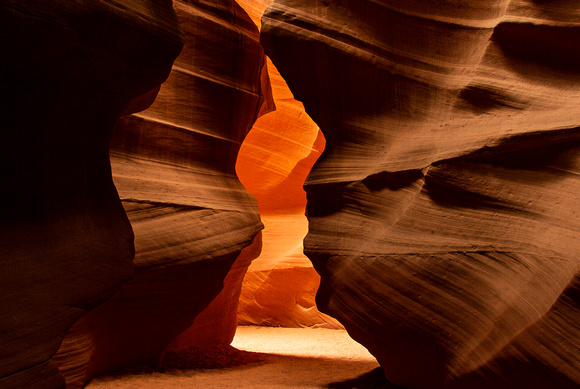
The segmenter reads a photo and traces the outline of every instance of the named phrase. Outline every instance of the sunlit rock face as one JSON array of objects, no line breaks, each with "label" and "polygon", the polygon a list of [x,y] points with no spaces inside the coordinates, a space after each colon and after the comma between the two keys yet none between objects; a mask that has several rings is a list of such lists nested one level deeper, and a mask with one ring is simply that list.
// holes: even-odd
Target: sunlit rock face
[{"label": "sunlit rock face", "polygon": [[282,78],[273,66],[269,66],[276,111],[263,116],[256,123],[241,147],[236,168],[241,181],[247,189],[257,197],[261,216],[265,227],[262,236],[262,250],[260,256],[252,262],[245,276],[238,313],[240,325],[252,324],[291,327],[312,326],[340,326],[335,320],[319,312],[313,299],[321,279],[303,253],[303,241],[308,227],[304,211],[306,204],[306,195],[302,187],[307,174],[324,148],[324,138],[316,125],[306,114],[302,105],[293,98]]},{"label": "sunlit rock face", "polygon": [[[185,348],[204,343],[230,343],[235,333],[237,302],[243,275],[249,263],[259,252],[259,238],[254,247],[238,258],[243,248],[251,244],[262,227],[255,198],[244,189],[235,174],[235,161],[241,143],[259,115],[273,109],[263,50],[259,44],[257,28],[243,10],[233,1],[216,1],[198,2],[177,1],[173,3],[185,40],[184,47],[153,105],[146,111],[121,118],[117,123],[110,142],[110,154],[114,181],[135,235],[135,276],[108,301],[79,320],[68,334],[57,356],[59,366],[67,378],[67,388],[80,387],[93,377],[108,370],[143,364],[156,366],[166,346]],[[211,303],[209,310],[199,315]]]},{"label": "sunlit rock face", "polygon": [[[252,324],[291,327],[319,326],[336,328],[341,326],[337,321],[319,312],[313,299],[321,279],[304,255],[302,242],[307,230],[307,221],[304,215],[306,203],[306,194],[302,188],[305,178],[324,148],[324,138],[318,127],[306,113],[302,104],[294,99],[285,81],[272,63],[268,60],[268,68],[276,110],[259,118],[244,141],[237,159],[236,170],[242,183],[257,198],[261,216],[265,226],[262,236],[263,248],[259,258],[252,262],[246,274],[240,300],[238,315],[240,324]],[[262,13],[273,0],[240,0],[239,4],[245,9],[256,24],[260,27]]]},{"label": "sunlit rock face", "polygon": [[577,201],[580,167],[580,4],[574,1],[387,1],[332,1],[276,0],[267,10],[262,23],[262,44],[298,99],[325,134],[326,148],[307,180],[309,230],[304,249],[323,279],[316,299],[321,309],[339,319],[355,339],[365,345],[380,361],[390,381],[409,388],[576,388],[580,383],[579,277],[580,221]]},{"label": "sunlit rock face", "polygon": [[180,31],[170,1],[139,2],[82,0],[73,2],[51,1],[7,1],[0,3],[0,116],[1,120],[0,163],[2,174],[0,189],[0,388],[59,388],[64,386],[64,380],[50,357],[57,351],[68,328],[84,313],[109,297],[132,275],[133,233],[112,181],[107,146],[115,122],[122,111],[146,105],[148,99],[143,99],[137,104],[132,103],[137,97],[157,88],[166,78],[182,44]]},{"label": "sunlit rock face", "polygon": [[317,308],[315,302],[315,295],[320,283],[320,277],[313,267],[311,262],[304,256],[302,241],[307,232],[307,225],[303,214],[262,215],[265,227],[263,234],[263,248],[259,257],[251,263],[245,276],[239,302],[238,320],[241,325],[257,325],[283,327],[302,327],[343,328],[337,320],[322,313]]}]

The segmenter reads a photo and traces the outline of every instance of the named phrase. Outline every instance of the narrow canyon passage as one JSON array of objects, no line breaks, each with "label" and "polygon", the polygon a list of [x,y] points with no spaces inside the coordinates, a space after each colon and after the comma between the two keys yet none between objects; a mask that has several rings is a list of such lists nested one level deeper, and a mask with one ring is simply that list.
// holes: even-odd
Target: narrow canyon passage
[{"label": "narrow canyon passage", "polygon": [[0,2],[0,134],[0,389],[156,388],[160,387],[490,389],[577,389],[580,385],[580,72],[580,1],[574,0],[47,0],[27,2],[8,0]]},{"label": "narrow canyon passage", "polygon": [[[325,140],[321,131],[305,111],[303,104],[296,100],[285,81],[271,61],[267,57],[267,66],[276,110],[259,117],[240,148],[236,165],[236,172],[244,187],[257,198],[261,219],[264,225],[261,253],[250,265],[246,273],[240,297],[238,320],[241,325],[265,325],[269,326],[343,328],[336,320],[319,312],[313,299],[321,279],[303,252],[303,240],[308,230],[308,222],[305,214],[306,194],[303,188],[304,182],[313,165],[324,150]],[[261,27],[261,17],[270,1],[239,1],[257,26]]]}]

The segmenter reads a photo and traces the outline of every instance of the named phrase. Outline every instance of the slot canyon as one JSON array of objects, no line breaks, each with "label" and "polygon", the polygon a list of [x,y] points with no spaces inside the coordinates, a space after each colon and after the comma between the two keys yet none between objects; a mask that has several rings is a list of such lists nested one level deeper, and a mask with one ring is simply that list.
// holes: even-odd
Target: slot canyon
[{"label": "slot canyon", "polygon": [[[577,0],[1,0],[0,5],[0,117],[2,121],[0,208],[0,389],[77,389],[108,373],[192,365],[216,352],[231,353],[235,334],[247,326],[283,328],[298,334],[319,329],[357,341],[378,367],[380,382],[359,387],[418,389],[571,389],[580,387],[580,4]],[[350,351],[342,339],[326,341]]]}]

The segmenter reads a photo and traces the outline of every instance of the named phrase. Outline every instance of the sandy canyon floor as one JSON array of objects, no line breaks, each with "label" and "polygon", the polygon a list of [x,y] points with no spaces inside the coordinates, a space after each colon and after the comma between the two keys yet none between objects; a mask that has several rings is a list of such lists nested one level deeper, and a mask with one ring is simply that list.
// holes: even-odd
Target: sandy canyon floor
[{"label": "sandy canyon floor", "polygon": [[298,329],[244,326],[238,328],[232,347],[227,347],[214,351],[205,363],[199,363],[199,354],[196,358],[196,368],[180,365],[185,360],[177,356],[180,361],[173,361],[173,367],[166,367],[161,371],[124,373],[104,376],[95,379],[86,387],[91,389],[192,388],[341,388],[391,388],[381,378],[376,368],[380,365],[364,347],[352,340],[344,330],[315,329],[309,328]]}]

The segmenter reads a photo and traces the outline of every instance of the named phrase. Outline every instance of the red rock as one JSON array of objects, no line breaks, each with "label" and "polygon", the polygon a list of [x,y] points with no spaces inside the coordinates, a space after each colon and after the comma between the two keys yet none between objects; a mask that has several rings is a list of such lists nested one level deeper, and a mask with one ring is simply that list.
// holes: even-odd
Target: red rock
[{"label": "red rock", "polygon": [[[262,254],[248,267],[240,299],[239,312],[240,324],[254,324],[291,327],[316,326],[342,327],[335,320],[319,312],[314,304],[314,295],[320,279],[309,260],[303,255],[302,241],[307,231],[307,221],[304,215],[306,195],[302,187],[310,169],[323,150],[325,141],[318,127],[306,113],[302,104],[294,99],[286,83],[272,63],[268,61],[268,68],[276,110],[259,118],[242,144],[236,166],[237,173],[245,187],[257,198],[261,216],[265,225]],[[240,4],[249,14],[258,26],[264,10],[273,1],[269,0],[241,0]]]},{"label": "red rock", "polygon": [[578,258],[580,223],[575,199],[579,186],[580,158],[578,113],[580,109],[579,7],[575,2],[496,1],[474,2],[314,1],[276,0],[267,10],[262,22],[262,43],[297,99],[323,131],[328,145],[307,179],[309,231],[304,249],[323,279],[316,299],[321,310],[339,319],[353,337],[367,347],[381,363],[389,381],[410,388],[576,388],[580,383],[578,292]]},{"label": "red rock", "polygon": [[172,340],[164,352],[169,353],[196,348],[202,348],[215,345],[229,345],[234,337],[238,323],[238,305],[242,288],[242,281],[251,262],[260,254],[262,247],[262,235],[260,231],[251,245],[244,248],[232,266],[223,282],[224,286],[222,290],[196,318],[192,325],[185,331]]},{"label": "red rock", "polygon": [[199,346],[199,338],[211,344],[229,343],[235,331],[237,300],[245,270],[256,254],[251,252],[237,258],[243,248],[250,245],[262,227],[255,198],[246,191],[235,175],[235,161],[241,143],[258,116],[272,108],[264,54],[258,40],[258,29],[234,1],[187,2],[175,1],[174,5],[185,39],[184,47],[154,103],[148,110],[119,119],[111,139],[110,150],[113,178],[135,234],[135,277],[109,300],[80,319],[68,334],[56,358],[70,388],[82,386],[93,377],[107,371],[137,365],[156,366],[167,346],[172,343],[171,349]]},{"label": "red rock", "polygon": [[61,388],[65,382],[50,357],[57,351],[67,329],[88,310],[110,297],[132,274],[133,234],[112,181],[107,146],[112,128],[120,113],[138,97],[160,85],[167,76],[172,62],[179,52],[182,41],[172,8],[165,2],[156,2],[154,10],[141,3],[88,1],[58,2],[49,0],[30,2],[6,0],[0,6],[0,46],[2,50],[0,65],[0,115],[2,119],[0,213],[0,388]]},{"label": "red rock", "polygon": [[248,269],[244,281],[239,303],[238,317],[240,325],[256,325],[282,327],[306,327],[343,328],[335,319],[319,312],[314,301],[316,292],[320,282],[320,277],[313,268],[311,262],[304,256],[302,241],[307,232],[307,225],[304,215],[281,214],[263,216],[265,228],[262,235],[264,244],[263,249],[258,259],[254,260]]}]

